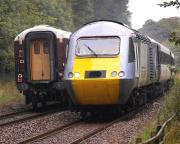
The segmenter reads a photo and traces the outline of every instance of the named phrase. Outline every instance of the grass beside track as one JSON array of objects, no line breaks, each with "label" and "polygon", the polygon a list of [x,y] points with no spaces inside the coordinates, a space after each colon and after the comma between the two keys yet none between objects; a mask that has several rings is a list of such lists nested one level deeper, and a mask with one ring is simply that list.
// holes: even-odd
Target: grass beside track
[{"label": "grass beside track", "polygon": [[12,80],[8,80],[0,79],[0,106],[4,106],[9,104],[15,102],[22,100],[23,98],[22,94],[20,94],[16,87],[16,85],[14,81]]},{"label": "grass beside track", "polygon": [[154,120],[146,124],[146,125],[143,131],[140,132],[137,136],[137,138],[141,138],[143,142],[144,141],[150,138],[153,131],[154,133],[156,129],[156,126],[160,124],[161,126],[172,114],[172,113],[176,112],[177,114],[176,118],[171,122],[165,130],[165,135],[164,144],[176,144],[180,142],[180,73],[179,73],[176,75],[175,84],[171,89],[165,96],[165,100],[164,105],[157,116],[154,119]]}]

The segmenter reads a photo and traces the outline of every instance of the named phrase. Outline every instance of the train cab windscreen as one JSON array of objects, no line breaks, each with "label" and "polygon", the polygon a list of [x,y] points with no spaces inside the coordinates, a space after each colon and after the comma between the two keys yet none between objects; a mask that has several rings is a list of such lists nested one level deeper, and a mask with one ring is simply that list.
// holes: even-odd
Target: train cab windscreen
[{"label": "train cab windscreen", "polygon": [[82,57],[104,57],[109,56],[109,57],[118,55],[120,50],[120,38],[118,37],[89,37],[87,38],[80,38],[77,40],[76,51],[76,55]]}]

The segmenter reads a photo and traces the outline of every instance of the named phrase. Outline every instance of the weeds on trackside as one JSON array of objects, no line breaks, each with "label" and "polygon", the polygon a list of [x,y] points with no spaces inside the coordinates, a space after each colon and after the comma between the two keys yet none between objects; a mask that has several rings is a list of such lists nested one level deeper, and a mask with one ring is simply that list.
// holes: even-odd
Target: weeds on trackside
[{"label": "weeds on trackside", "polygon": [[15,81],[13,80],[12,79],[12,78],[5,77],[1,77],[0,80],[0,106],[2,106],[10,104],[10,103],[19,101],[23,98],[22,94],[20,94],[16,87]]},{"label": "weeds on trackside", "polygon": [[176,144],[180,142],[180,73],[178,73],[177,75],[176,73],[175,85],[171,89],[165,96],[165,101],[163,106],[158,115],[154,119],[154,120],[146,124],[146,125],[143,131],[140,132],[137,136],[137,138],[139,138],[143,141],[149,139],[156,130],[157,125],[162,125],[164,121],[166,121],[172,114],[172,113],[176,112],[177,115],[173,121],[169,124],[165,130],[165,133],[164,144]]}]

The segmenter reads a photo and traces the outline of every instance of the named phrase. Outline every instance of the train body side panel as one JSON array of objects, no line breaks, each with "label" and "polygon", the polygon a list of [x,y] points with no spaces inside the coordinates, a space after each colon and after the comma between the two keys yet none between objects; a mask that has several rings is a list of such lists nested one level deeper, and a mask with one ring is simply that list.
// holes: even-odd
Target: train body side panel
[{"label": "train body side panel", "polygon": [[165,81],[170,79],[171,75],[170,69],[169,69],[168,65],[163,64],[162,63],[160,67],[161,67],[160,81]]}]

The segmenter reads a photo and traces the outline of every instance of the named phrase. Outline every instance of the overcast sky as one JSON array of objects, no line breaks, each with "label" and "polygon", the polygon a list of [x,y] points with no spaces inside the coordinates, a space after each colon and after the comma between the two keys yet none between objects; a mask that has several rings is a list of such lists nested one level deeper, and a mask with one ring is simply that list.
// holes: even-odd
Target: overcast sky
[{"label": "overcast sky", "polygon": [[130,10],[132,14],[131,16],[132,28],[136,29],[141,28],[145,21],[149,19],[154,19],[152,20],[157,21],[163,18],[166,18],[176,16],[180,17],[180,8],[178,9],[175,7],[170,7],[166,8],[160,7],[156,4],[163,3],[165,1],[167,2],[171,0],[129,0],[129,12]]}]

